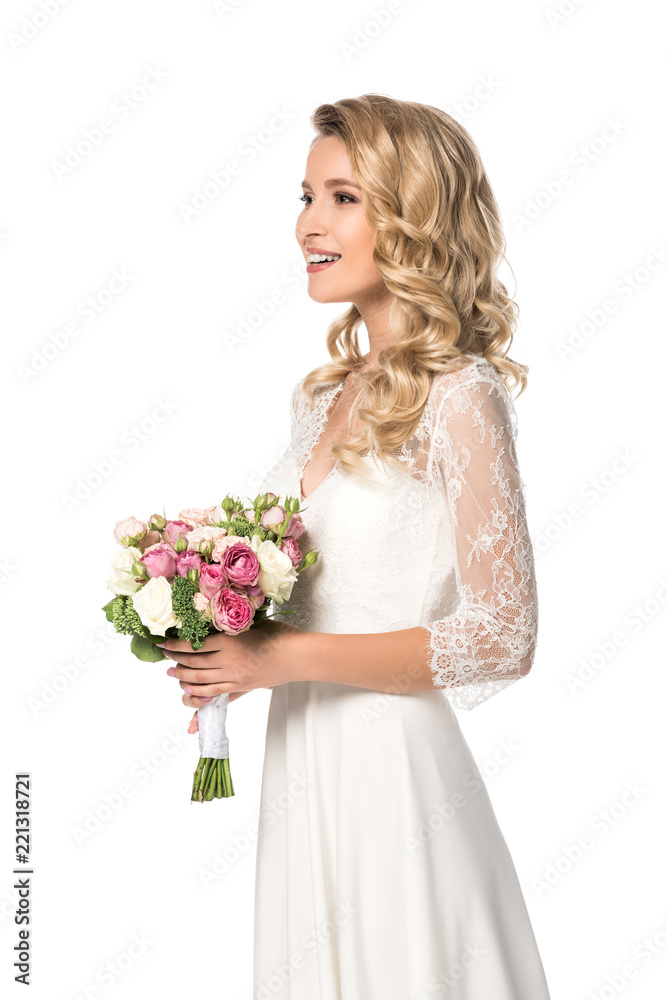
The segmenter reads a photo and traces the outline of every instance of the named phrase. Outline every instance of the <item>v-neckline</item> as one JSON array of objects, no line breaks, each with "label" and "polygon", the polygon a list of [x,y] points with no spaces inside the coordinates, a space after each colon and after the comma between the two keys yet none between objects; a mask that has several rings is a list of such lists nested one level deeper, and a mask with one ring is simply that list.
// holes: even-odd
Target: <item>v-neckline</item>
[{"label": "v-neckline", "polygon": [[336,397],[345,384],[346,376],[344,376],[337,384],[331,387],[328,393],[324,393],[320,398],[320,410],[317,417],[322,417],[323,423],[318,435],[305,455],[299,474],[299,498],[301,502],[308,503],[312,498],[331,477],[338,467],[338,461],[336,461],[330,470],[317,486],[305,497],[302,490],[303,475],[313,456],[314,451],[324,435]]},{"label": "v-neckline", "polygon": [[302,491],[301,486],[299,487],[300,501],[304,503],[309,503],[314,494],[318,492],[330,478],[337,469],[338,463],[337,461],[324,478],[311,492],[308,497],[304,497]]}]

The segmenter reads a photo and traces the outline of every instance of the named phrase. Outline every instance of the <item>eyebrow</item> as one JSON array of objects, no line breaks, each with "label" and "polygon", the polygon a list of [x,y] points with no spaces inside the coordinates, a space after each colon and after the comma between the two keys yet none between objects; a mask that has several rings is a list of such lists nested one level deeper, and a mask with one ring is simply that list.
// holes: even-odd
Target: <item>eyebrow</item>
[{"label": "eyebrow", "polygon": [[[344,178],[333,178],[324,182],[324,186],[328,188],[338,185],[345,185],[353,187],[361,191],[361,189],[358,183],[352,179]],[[302,188],[307,188],[310,190],[314,190],[305,178],[302,182]]]}]

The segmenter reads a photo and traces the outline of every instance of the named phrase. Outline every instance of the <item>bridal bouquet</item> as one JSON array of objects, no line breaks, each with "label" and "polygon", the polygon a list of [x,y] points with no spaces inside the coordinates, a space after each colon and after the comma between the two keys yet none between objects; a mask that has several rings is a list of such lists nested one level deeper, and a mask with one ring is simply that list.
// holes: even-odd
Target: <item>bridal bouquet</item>
[{"label": "bridal bouquet", "polygon": [[[298,542],[304,530],[298,499],[288,497],[282,506],[274,493],[259,494],[248,507],[229,493],[218,507],[182,509],[175,521],[154,513],[146,523],[131,516],[116,523],[113,536],[120,547],[112,557],[110,578],[105,582],[115,596],[102,609],[118,631],[132,636],[130,649],[140,660],[153,662],[168,659],[156,644],[169,637],[189,641],[194,651],[200,649],[206,636],[220,631],[235,636],[273,616],[268,613],[271,600],[278,606],[288,600],[299,573],[316,563],[318,554],[314,549],[303,556]],[[200,761],[194,774],[191,801],[202,802],[234,794],[229,765],[228,741],[225,728],[228,694],[220,694],[198,708]],[[287,616],[291,611],[275,612]]]}]

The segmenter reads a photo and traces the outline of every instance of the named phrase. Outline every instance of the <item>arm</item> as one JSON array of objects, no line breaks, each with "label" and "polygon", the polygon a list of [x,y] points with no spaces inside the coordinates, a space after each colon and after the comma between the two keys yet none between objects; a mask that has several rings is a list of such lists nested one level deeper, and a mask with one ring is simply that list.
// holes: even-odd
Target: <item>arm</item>
[{"label": "arm", "polygon": [[451,614],[427,625],[384,633],[357,635],[303,633],[294,637],[295,671],[301,679],[318,679],[398,693],[441,688],[456,707],[470,709],[528,673],[534,660],[537,631],[537,595],[532,548],[526,522],[524,495],[516,456],[515,429],[508,397],[496,379],[485,375],[455,380],[440,400],[432,433],[431,460],[437,474],[453,538],[458,602]]}]

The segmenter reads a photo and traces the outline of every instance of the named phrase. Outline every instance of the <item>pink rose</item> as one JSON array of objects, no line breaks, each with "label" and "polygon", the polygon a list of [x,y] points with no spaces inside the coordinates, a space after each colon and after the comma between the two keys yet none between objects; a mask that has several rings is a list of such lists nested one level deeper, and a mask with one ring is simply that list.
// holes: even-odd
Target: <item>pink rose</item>
[{"label": "pink rose", "polygon": [[283,538],[293,538],[294,540],[298,540],[305,530],[305,526],[302,520],[300,513],[295,513],[291,515],[287,528],[283,534]]},{"label": "pink rose", "polygon": [[187,540],[185,537],[195,526],[183,520],[172,520],[167,522],[162,532],[162,539],[167,542],[175,548],[178,539],[183,538],[187,546]]},{"label": "pink rose", "polygon": [[176,564],[177,554],[174,548],[166,542],[162,542],[151,547],[146,550],[139,561],[145,565],[148,577],[169,577],[176,575]]},{"label": "pink rose", "polygon": [[247,543],[241,542],[227,547],[223,554],[221,565],[229,581],[233,584],[244,587],[256,585],[260,569],[259,560],[255,552]]},{"label": "pink rose", "polygon": [[[227,535],[222,533],[215,538],[210,558],[212,561],[222,563],[226,549],[231,546],[239,544],[245,544],[248,548],[250,545],[250,540],[242,536]],[[210,529],[208,530],[222,531],[222,529]]]},{"label": "pink rose", "polygon": [[253,610],[247,597],[227,587],[222,587],[211,601],[211,607],[214,625],[218,630],[233,634],[237,634],[249,628],[253,619]]},{"label": "pink rose", "polygon": [[288,555],[294,567],[298,567],[300,565],[302,558],[302,553],[294,537],[283,538],[283,540],[278,544],[278,549]]},{"label": "pink rose", "polygon": [[273,530],[276,529],[285,521],[286,515],[285,509],[279,505],[275,505],[262,512],[260,519],[260,527]]},{"label": "pink rose", "polygon": [[246,588],[246,594],[253,610],[257,610],[264,603],[265,597],[264,592],[260,586],[257,585]]},{"label": "pink rose", "polygon": [[139,520],[134,517],[128,517],[117,522],[114,529],[114,539],[119,543],[126,546],[134,545],[146,534],[148,527],[146,523]]},{"label": "pink rose", "polygon": [[222,566],[214,563],[210,564],[203,562],[199,571],[199,588],[201,593],[208,599],[213,598],[220,588],[225,582],[225,577],[223,571]]},{"label": "pink rose", "polygon": [[191,569],[195,570],[199,573],[201,565],[203,561],[202,556],[194,550],[188,549],[178,553],[176,564],[176,570],[179,575],[186,576]]}]

